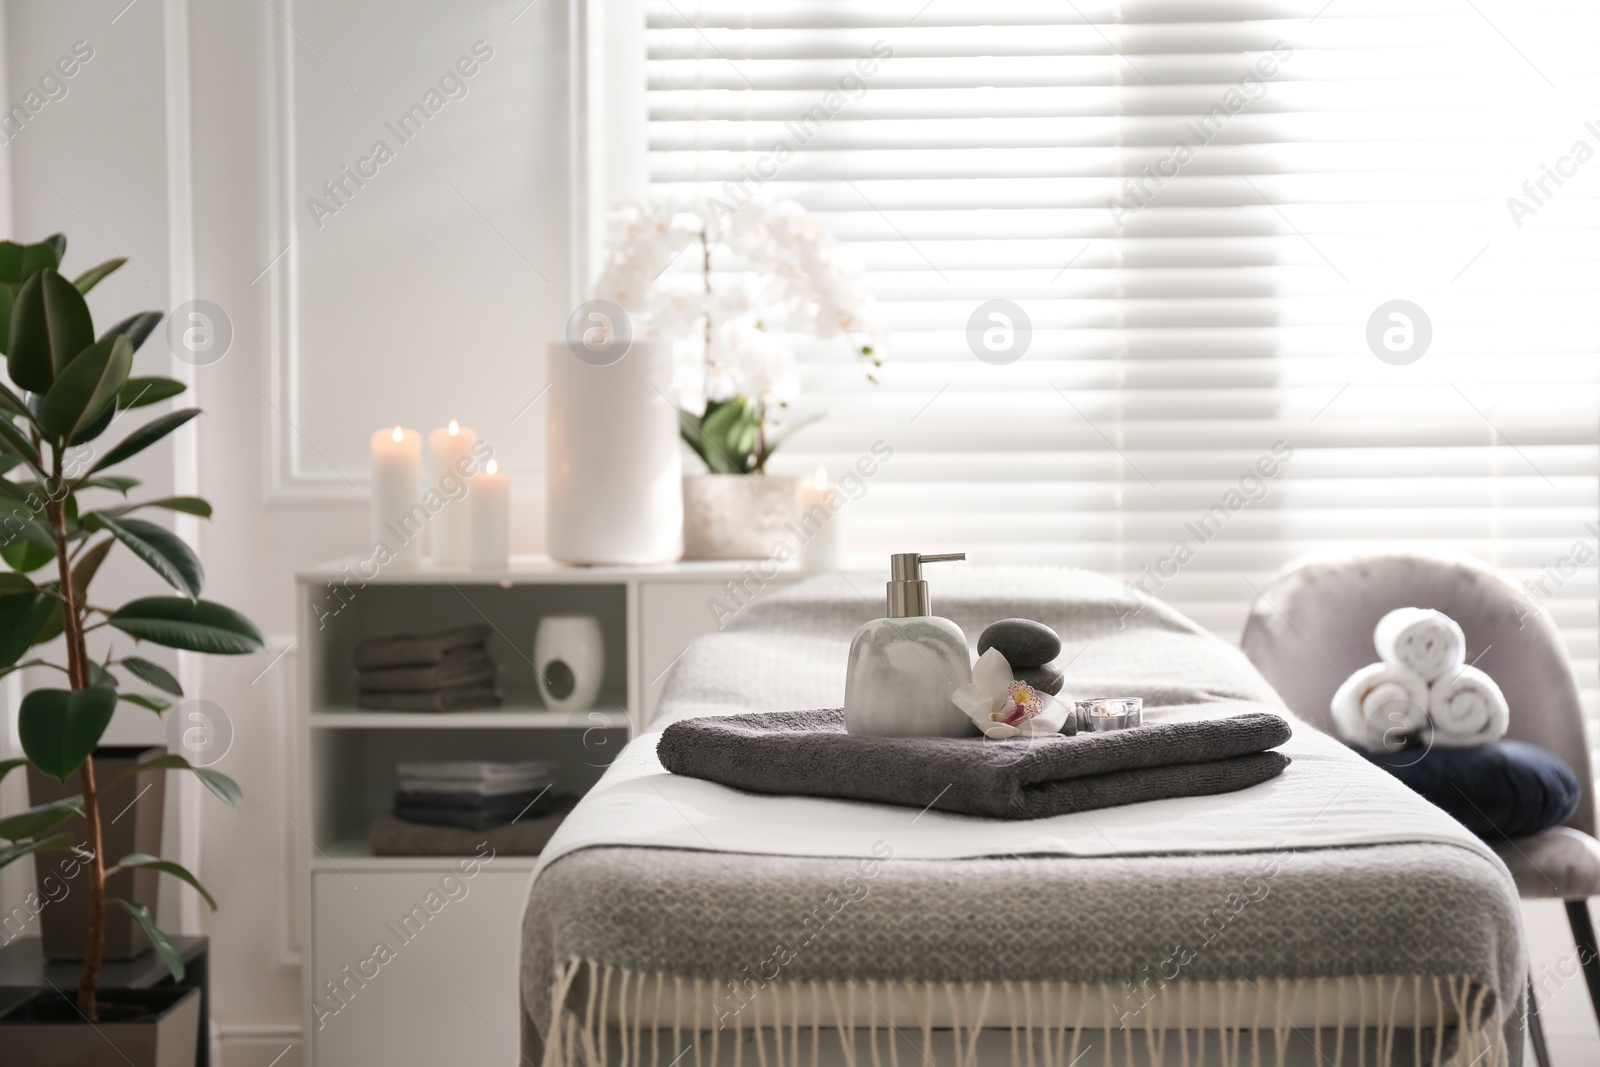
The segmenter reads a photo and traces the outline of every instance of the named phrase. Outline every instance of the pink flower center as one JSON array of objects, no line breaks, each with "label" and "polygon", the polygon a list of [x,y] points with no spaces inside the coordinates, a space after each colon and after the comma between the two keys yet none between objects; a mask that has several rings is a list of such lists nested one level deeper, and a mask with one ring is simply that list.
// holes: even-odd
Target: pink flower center
[{"label": "pink flower center", "polygon": [[991,713],[991,720],[1014,726],[1038,716],[1043,712],[1043,704],[1037,692],[1025,682],[1013,681],[1008,687],[1006,696],[1001,708]]}]

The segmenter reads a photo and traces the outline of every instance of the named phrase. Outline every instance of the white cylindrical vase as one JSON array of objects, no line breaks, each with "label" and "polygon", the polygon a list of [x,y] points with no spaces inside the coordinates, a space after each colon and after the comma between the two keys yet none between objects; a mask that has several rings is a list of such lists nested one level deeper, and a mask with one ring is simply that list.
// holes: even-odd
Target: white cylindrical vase
[{"label": "white cylindrical vase", "polygon": [[547,447],[547,552],[553,559],[572,564],[649,564],[675,561],[681,556],[683,525],[682,474],[678,411],[667,395],[673,371],[671,348],[667,343],[635,340],[620,361],[600,366],[578,357],[566,342],[552,342],[546,351],[549,392]]}]

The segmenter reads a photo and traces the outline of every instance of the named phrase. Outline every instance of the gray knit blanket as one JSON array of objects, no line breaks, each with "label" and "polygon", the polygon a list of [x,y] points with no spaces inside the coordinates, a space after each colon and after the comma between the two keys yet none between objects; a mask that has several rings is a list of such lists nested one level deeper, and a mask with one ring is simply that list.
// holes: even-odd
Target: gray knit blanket
[{"label": "gray knit blanket", "polygon": [[[1080,855],[1056,855],[997,836],[995,851],[959,859],[925,859],[887,845],[875,854],[784,854],[784,840],[733,852],[709,840],[651,848],[652,833],[618,822],[612,845],[562,839],[606,787],[653,758],[658,733],[640,737],[557,835],[532,887],[522,935],[526,1055],[551,1067],[594,1062],[722,1062],[759,1032],[761,1063],[784,1047],[798,1063],[804,1026],[835,1028],[851,1063],[870,1030],[875,1063],[879,1027],[912,1063],[982,1062],[980,1035],[1011,1026],[1011,1062],[1067,1062],[1084,1040],[1129,1050],[1103,1062],[1133,1062],[1134,1043],[1183,1042],[1181,1064],[1201,1063],[1205,1028],[1220,1033],[1212,1062],[1280,1062],[1297,1041],[1320,1063],[1435,1061],[1520,1064],[1525,959],[1516,889],[1494,857],[1418,829],[1439,813],[1331,741],[1288,769],[1344,776],[1332,810],[1366,804],[1375,844],[1216,850],[1229,825],[1157,854],[1107,845]],[[1177,720],[1266,711],[1297,722],[1240,653],[1160,602],[1129,598],[1110,580],[1080,571],[972,571],[934,584],[934,609],[974,636],[991,620],[1019,616],[1043,620],[1063,636],[1068,694],[1143,696],[1147,714]],[[724,630],[694,643],[675,668],[655,726],[697,716],[838,705],[850,635],[881,610],[881,579],[852,575],[812,580],[741,609]],[[1108,810],[1159,824],[1172,800]],[[872,805],[840,805],[842,825],[870,817]],[[641,825],[661,805],[639,788]]]}]

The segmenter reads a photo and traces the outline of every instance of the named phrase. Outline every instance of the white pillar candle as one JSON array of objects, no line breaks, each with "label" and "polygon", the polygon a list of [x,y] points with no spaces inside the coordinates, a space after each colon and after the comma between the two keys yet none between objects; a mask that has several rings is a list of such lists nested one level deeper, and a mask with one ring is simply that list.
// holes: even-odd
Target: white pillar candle
[{"label": "white pillar candle", "polygon": [[509,565],[509,537],[510,503],[509,480],[506,475],[499,473],[497,461],[491,459],[485,464],[484,470],[470,479],[467,502],[470,506],[471,524],[471,542],[470,565],[474,570],[505,570]]},{"label": "white pillar candle", "polygon": [[390,566],[412,570],[420,564],[422,528],[427,524],[427,512],[420,507],[420,486],[422,439],[417,431],[397,426],[374,432],[371,438],[372,471],[371,486],[374,539],[386,544],[393,556]]},{"label": "white pillar candle", "polygon": [[428,437],[430,478],[429,488],[438,490],[447,502],[431,522],[431,557],[436,568],[463,569],[470,565],[472,546],[472,525],[470,505],[460,491],[465,485],[465,472],[476,465],[470,451],[478,439],[473,431],[460,426],[457,420],[451,420],[448,426],[431,432]]},{"label": "white pillar candle", "polygon": [[828,484],[826,467],[819,467],[812,478],[803,483],[799,489],[801,513],[796,534],[801,541],[800,560],[802,568],[809,572],[837,571],[845,565],[845,522],[843,512],[844,498],[837,488]]}]

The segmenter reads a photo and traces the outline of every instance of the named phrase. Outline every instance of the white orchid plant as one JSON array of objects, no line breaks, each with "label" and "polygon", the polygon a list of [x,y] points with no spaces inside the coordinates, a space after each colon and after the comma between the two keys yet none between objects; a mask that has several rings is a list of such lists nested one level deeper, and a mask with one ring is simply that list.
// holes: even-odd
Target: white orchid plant
[{"label": "white orchid plant", "polygon": [[[801,392],[795,354],[783,336],[806,333],[824,339],[842,337],[868,365],[868,378],[881,363],[880,344],[875,343],[874,302],[865,290],[860,270],[848,260],[836,239],[797,203],[749,199],[735,211],[679,213],[668,207],[626,202],[611,212],[606,259],[592,296],[615,303],[629,315],[633,336],[674,343],[680,370],[675,382],[683,438],[714,473],[763,473],[769,458],[786,437],[820,416],[785,424],[782,414]],[[696,257],[684,254],[697,245]]]},{"label": "white orchid plant", "polygon": [[1019,737],[1039,737],[1062,732],[1070,712],[1069,705],[1049,694],[1015,678],[1010,664],[999,650],[990,648],[980,656],[972,671],[973,682],[956,690],[952,697],[955,704],[970,717],[987,738],[997,740]]}]

